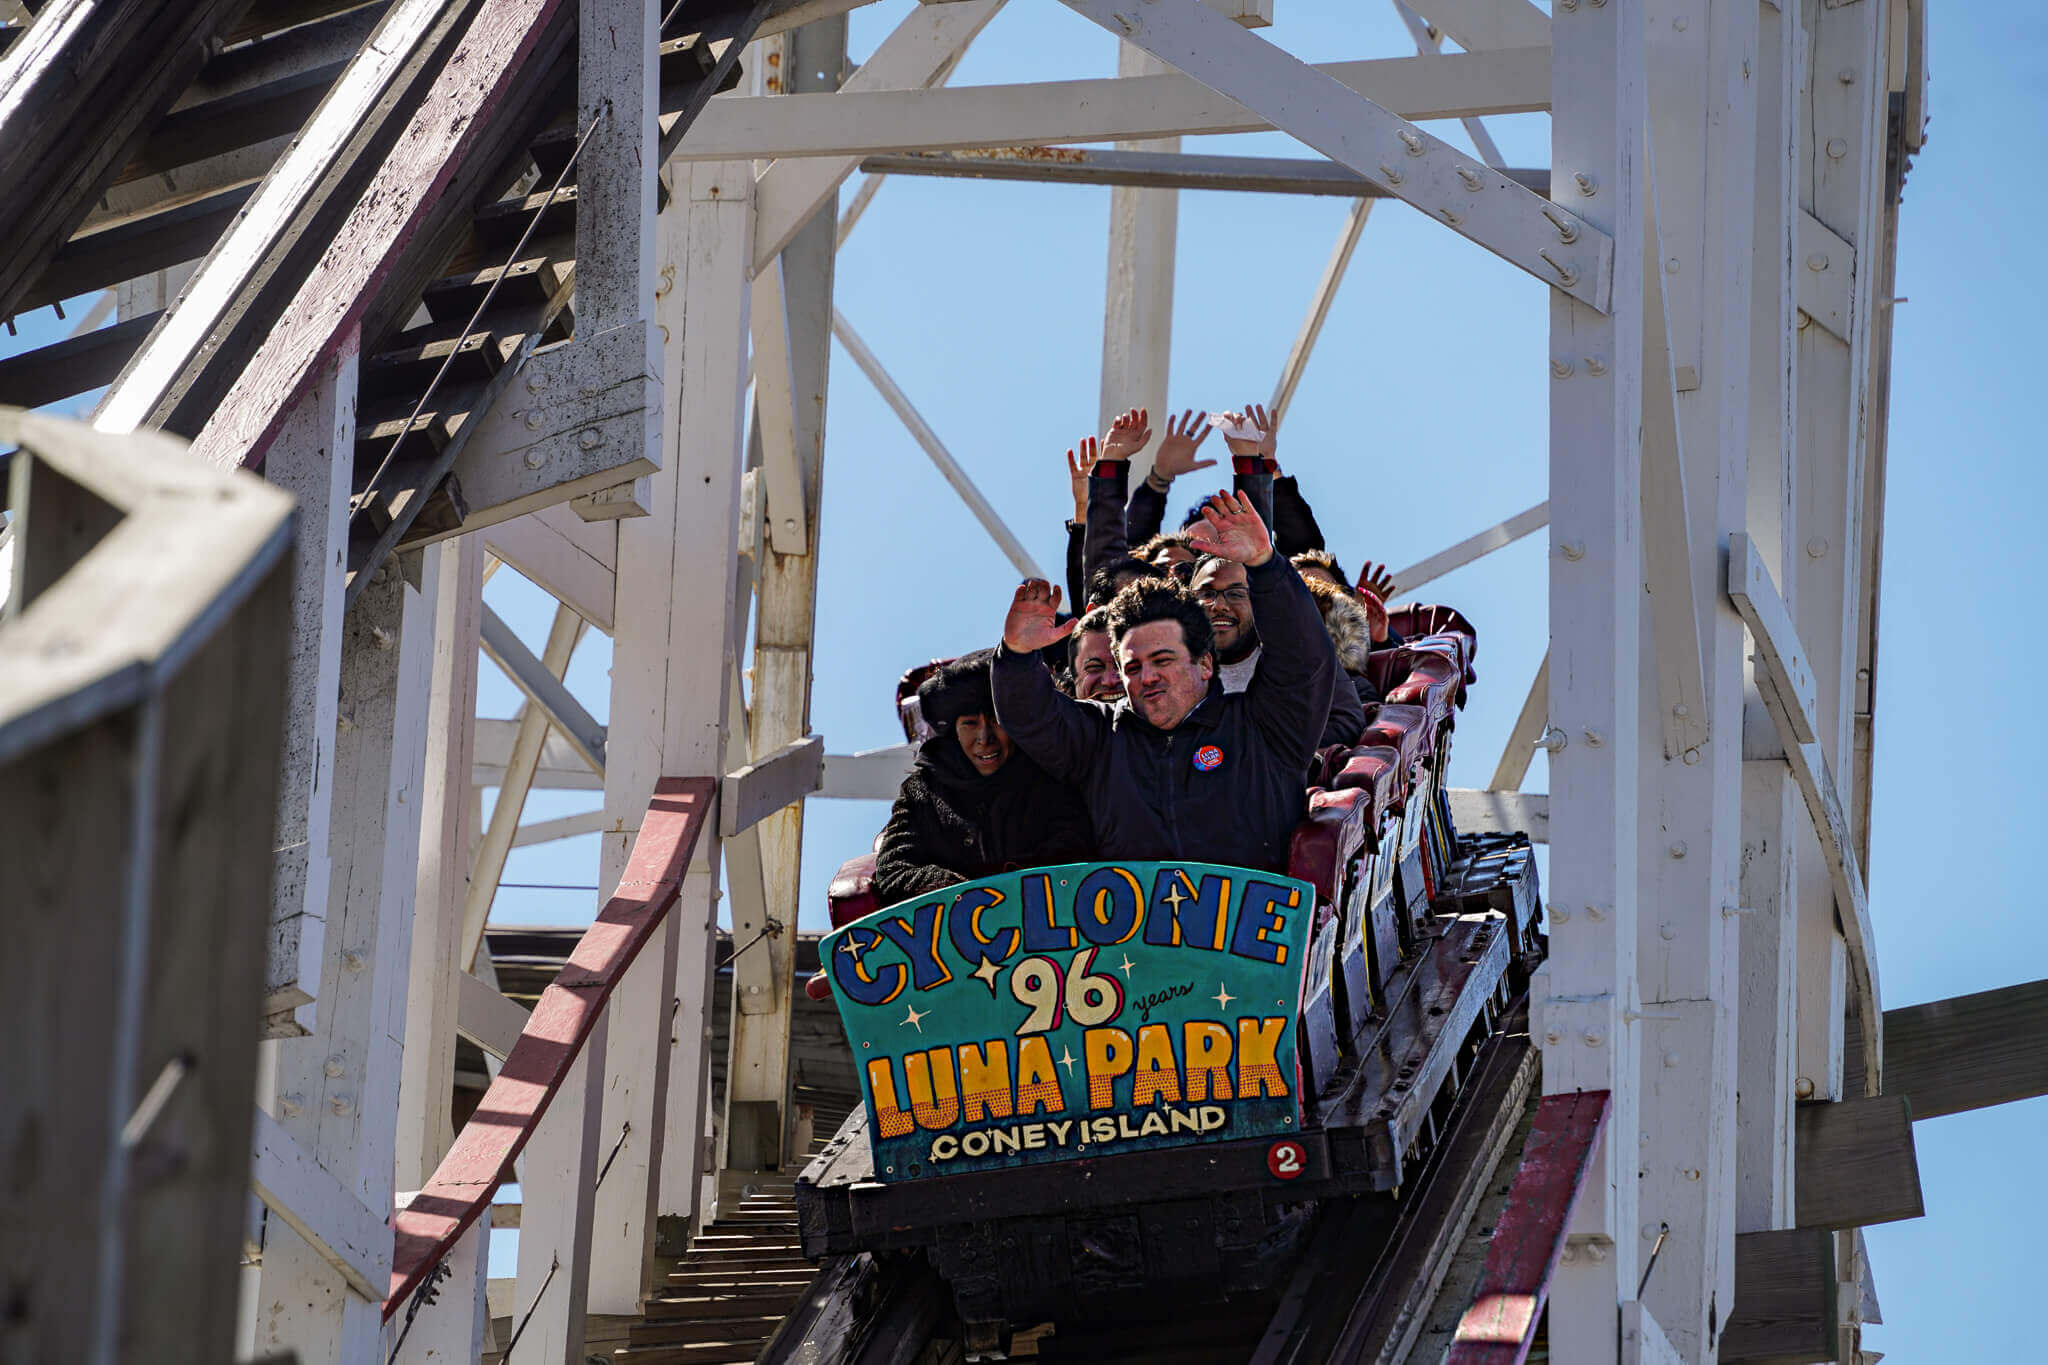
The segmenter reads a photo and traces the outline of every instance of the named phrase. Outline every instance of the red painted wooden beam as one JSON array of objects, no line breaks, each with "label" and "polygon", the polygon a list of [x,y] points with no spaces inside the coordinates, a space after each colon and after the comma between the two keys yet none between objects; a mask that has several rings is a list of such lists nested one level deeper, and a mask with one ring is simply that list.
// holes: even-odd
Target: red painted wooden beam
[{"label": "red painted wooden beam", "polygon": [[1610,1092],[1594,1091],[1542,1097],[1508,1200],[1492,1235],[1474,1302],[1461,1319],[1445,1365],[1521,1365],[1527,1356],[1590,1164],[1591,1157],[1608,1115]]},{"label": "red painted wooden beam", "polygon": [[662,778],[636,838],[621,882],[554,982],[543,993],[498,1076],[423,1190],[393,1218],[395,1245],[391,1286],[383,1309],[387,1320],[488,1206],[568,1075],[615,988],[678,898],[682,878],[702,831],[715,789],[714,778]]}]

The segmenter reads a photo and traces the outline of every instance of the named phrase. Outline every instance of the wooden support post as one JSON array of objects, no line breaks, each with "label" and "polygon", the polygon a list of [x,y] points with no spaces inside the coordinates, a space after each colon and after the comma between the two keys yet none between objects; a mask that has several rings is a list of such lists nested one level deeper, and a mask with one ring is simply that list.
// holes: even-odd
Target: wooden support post
[{"label": "wooden support post", "polygon": [[[1111,190],[1099,419],[1104,432],[1117,414],[1131,407],[1147,407],[1156,430],[1168,415],[1178,191],[1116,187]],[[1165,61],[1126,41],[1119,45],[1118,74],[1120,78],[1160,75],[1171,70]],[[1150,142],[1118,142],[1117,150],[1179,152],[1179,137]],[[1149,470],[1153,445],[1140,455],[1133,477],[1143,477]]]},{"label": "wooden support post", "polygon": [[523,1154],[521,1221],[513,1317],[515,1330],[524,1323],[518,1351],[529,1360],[572,1364],[582,1361],[592,1271],[593,1221],[598,1172],[610,1141],[601,1128],[610,1011],[600,1016],[550,1108],[542,1117]]},{"label": "wooden support post", "polygon": [[[437,1288],[434,1302],[421,1306],[410,1327],[402,1353],[396,1358],[422,1365],[468,1365],[481,1359],[484,1352],[492,1347],[487,1296],[489,1248],[493,1219],[488,1211],[458,1241],[445,1260],[449,1277]],[[397,1206],[408,1207],[410,1194],[400,1194]],[[402,1330],[405,1309],[396,1316]]]},{"label": "wooden support post", "polygon": [[353,461],[358,343],[352,336],[345,341],[332,367],[287,416],[265,477],[297,498],[292,625],[287,674],[287,736],[280,779],[273,909],[266,988],[266,1033],[276,1037],[310,1033],[317,1022],[312,1001],[320,980],[329,887],[329,841],[342,626],[346,526]]},{"label": "wooden support post", "polygon": [[1638,770],[1641,1039],[1638,1250],[1644,1257],[1667,1226],[1654,1275],[1639,1296],[1681,1359],[1711,1359],[1734,1290],[1737,966],[1742,830],[1743,621],[1725,595],[1721,547],[1746,520],[1756,135],[1757,5],[1683,0],[1645,28],[1647,107],[1654,201],[1645,231],[1643,526],[1645,632]]},{"label": "wooden support post", "polygon": [[[618,523],[617,622],[615,629],[601,885],[616,884],[657,782],[665,774],[722,775],[740,461],[748,291],[746,275],[752,238],[751,166],[731,163],[691,166],[677,177],[672,207],[658,219],[657,258],[665,285],[654,305],[664,335],[662,469],[650,478],[651,515]],[[621,1022],[611,1060],[612,1075],[627,1080],[640,1115],[617,1160],[634,1163],[626,1176],[615,1170],[603,1193],[607,1209],[624,1207],[622,1192],[657,1187],[655,1213],[693,1216],[709,1070],[706,1058],[716,921],[719,846],[707,837],[689,866],[672,932],[636,963],[611,1010]],[[627,1214],[630,1244],[639,1248],[650,1229],[644,1212]],[[651,1109],[651,1083],[657,1065],[668,1068],[663,1105]],[[663,1128],[663,1145],[653,1152],[637,1138]]]},{"label": "wooden support post", "polygon": [[[1559,1270],[1551,1288],[1551,1349],[1554,1357],[1594,1365],[1617,1360],[1620,1302],[1635,1297],[1640,1247],[1637,1234],[1638,1032],[1628,1018],[1636,987],[1638,668],[1641,590],[1639,472],[1640,468],[1642,271],[1644,44],[1642,12],[1633,6],[1609,5],[1560,13],[1553,22],[1553,194],[1593,220],[1615,243],[1610,313],[1559,293],[1551,294],[1550,525],[1550,716],[1566,744],[1550,756],[1552,954],[1532,985],[1532,1031],[1544,1046],[1544,1092],[1610,1091],[1612,1111],[1569,1234],[1581,1253]],[[1597,373],[1586,357],[1606,357]]]},{"label": "wooden support post", "polygon": [[[394,562],[379,572],[344,622],[332,827],[330,912],[315,1034],[278,1043],[277,1089],[267,1108],[299,1146],[365,1205],[387,1210],[392,1206],[396,1132],[435,622],[440,565],[428,563],[421,592],[408,589]],[[378,1354],[381,1334],[381,1302],[354,1294],[321,1253],[277,1218],[265,1225],[255,1344],[260,1353],[291,1350],[308,1360],[356,1360]]]},{"label": "wooden support post", "polygon": [[440,562],[432,683],[421,807],[421,835],[400,1092],[396,1179],[403,1189],[423,1186],[453,1141],[451,1093],[459,1011],[458,981],[463,919],[476,832],[472,798],[473,740],[479,653],[478,641],[485,549],[477,536],[463,536],[423,551]]},{"label": "wooden support post", "polygon": [[1906,1096],[1884,1095],[1867,1098],[1799,1106],[1797,1117],[1798,1165],[1797,1227],[1839,1231],[1925,1215],[1912,1129],[1913,1113]]},{"label": "wooden support post", "polygon": [[[1743,850],[1739,892],[1737,1136],[1735,1207],[1737,1234],[1792,1226],[1796,1190],[1792,1116],[1798,1067],[1799,877],[1802,820],[1783,759],[1744,755],[1742,811]],[[1746,531],[1790,592],[1798,567],[1793,445],[1794,270],[1792,247],[1798,106],[1797,14],[1759,6],[1754,217],[1752,248],[1750,374]]]},{"label": "wooden support post", "polygon": [[1836,1361],[1839,1340],[1835,1238],[1817,1228],[1744,1233],[1735,1239],[1735,1295],[1717,1357],[1723,1365],[1806,1365]]},{"label": "wooden support post", "polygon": [[[837,209],[835,194],[789,240],[781,252],[781,292],[792,380],[795,464],[806,524],[813,530],[804,554],[785,553],[782,538],[771,534],[756,561],[758,598],[748,732],[750,758],[762,759],[808,734],[818,558],[815,534],[821,502],[826,395],[832,332]],[[804,807],[799,802],[755,824],[761,861],[764,903],[748,907],[736,892],[730,923],[735,947],[753,944],[735,959],[722,1166],[764,1170],[787,1165],[790,1016],[793,998]],[[843,20],[806,27],[789,35],[786,89],[793,95],[833,91],[844,65],[846,35]],[[768,514],[771,529],[781,518],[771,493]]]}]

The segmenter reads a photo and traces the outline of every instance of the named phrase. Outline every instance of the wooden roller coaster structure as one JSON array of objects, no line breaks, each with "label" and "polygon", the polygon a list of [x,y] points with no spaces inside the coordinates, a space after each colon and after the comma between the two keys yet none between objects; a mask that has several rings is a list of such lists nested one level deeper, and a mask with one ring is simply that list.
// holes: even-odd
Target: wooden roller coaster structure
[{"label": "wooden roller coaster structure", "polygon": [[[1122,43],[1117,77],[950,89],[947,78],[1005,0],[919,3],[851,70],[841,0],[15,0],[0,4],[0,317],[97,297],[69,336],[0,357],[9,518],[0,531],[0,803],[11,856],[0,902],[17,954],[0,1076],[7,1349],[30,1359],[560,1360],[949,1360],[969,1351],[1075,1358],[1403,1359],[1425,1338],[1459,1361],[1613,1361],[1858,1361],[1873,1275],[1857,1228],[1921,1213],[1912,1121],[2048,1092],[2048,982],[1887,1012],[1866,899],[1893,268],[1903,183],[1925,127],[1924,0],[1397,1],[1415,54],[1311,66],[1261,37],[1272,0],[1062,0]],[[959,1312],[961,1222],[935,1255],[841,1239],[815,1196],[860,1155],[835,1129],[861,1097],[829,1018],[800,1003],[798,872],[805,798],[890,796],[909,752],[830,753],[810,725],[827,372],[835,336],[1020,571],[1032,558],[834,304],[834,253],[887,176],[1096,183],[1113,194],[1102,403],[1163,411],[1180,188],[1345,196],[1353,206],[1273,396],[1285,412],[1373,207],[1397,198],[1536,279],[1550,297],[1549,500],[1397,574],[1404,593],[1539,529],[1549,546],[1549,648],[1488,789],[1440,792],[1449,826],[1547,843],[1545,958],[1521,990],[1486,991],[1398,1199],[1331,1181],[1297,1256],[1254,1304],[1173,1305],[1177,1337],[1154,1317],[987,1330]],[[493,953],[487,914],[515,845],[598,833],[602,910],[572,951]],[[482,603],[482,581],[505,563],[561,603],[538,653]],[[1317,155],[1289,160],[1183,154],[1184,135],[1281,129]],[[589,629],[612,636],[609,727],[563,681]],[[1486,118],[1547,112],[1551,164],[1504,167]],[[513,722],[475,717],[478,658],[501,666],[527,700]],[[521,824],[531,790],[602,790],[601,813]],[[845,1180],[848,1228],[889,1201],[916,1193]],[[518,1227],[517,1276],[490,1278],[492,1227]],[[86,424],[34,412],[102,390]],[[1536,748],[1548,752],[1548,796],[1519,790]],[[1472,153],[1426,128],[1461,119]]]}]

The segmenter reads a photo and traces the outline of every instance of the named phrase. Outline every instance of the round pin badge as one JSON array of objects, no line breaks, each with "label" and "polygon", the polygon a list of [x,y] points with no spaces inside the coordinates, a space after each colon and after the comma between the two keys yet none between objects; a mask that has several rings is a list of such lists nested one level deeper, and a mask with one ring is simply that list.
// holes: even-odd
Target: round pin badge
[{"label": "round pin badge", "polygon": [[1199,748],[1193,756],[1193,766],[1200,771],[1212,771],[1221,765],[1224,755],[1219,747],[1212,745],[1206,745]]}]

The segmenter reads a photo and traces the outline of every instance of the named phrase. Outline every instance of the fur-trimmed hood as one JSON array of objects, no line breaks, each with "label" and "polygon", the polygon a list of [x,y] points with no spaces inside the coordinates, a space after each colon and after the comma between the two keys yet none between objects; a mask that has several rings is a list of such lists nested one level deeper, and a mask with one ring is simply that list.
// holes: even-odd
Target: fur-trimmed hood
[{"label": "fur-trimmed hood", "polygon": [[1335,647],[1341,666],[1350,674],[1364,674],[1372,650],[1371,621],[1367,609],[1348,592],[1315,578],[1304,578],[1304,582],[1315,599],[1325,627]]}]

